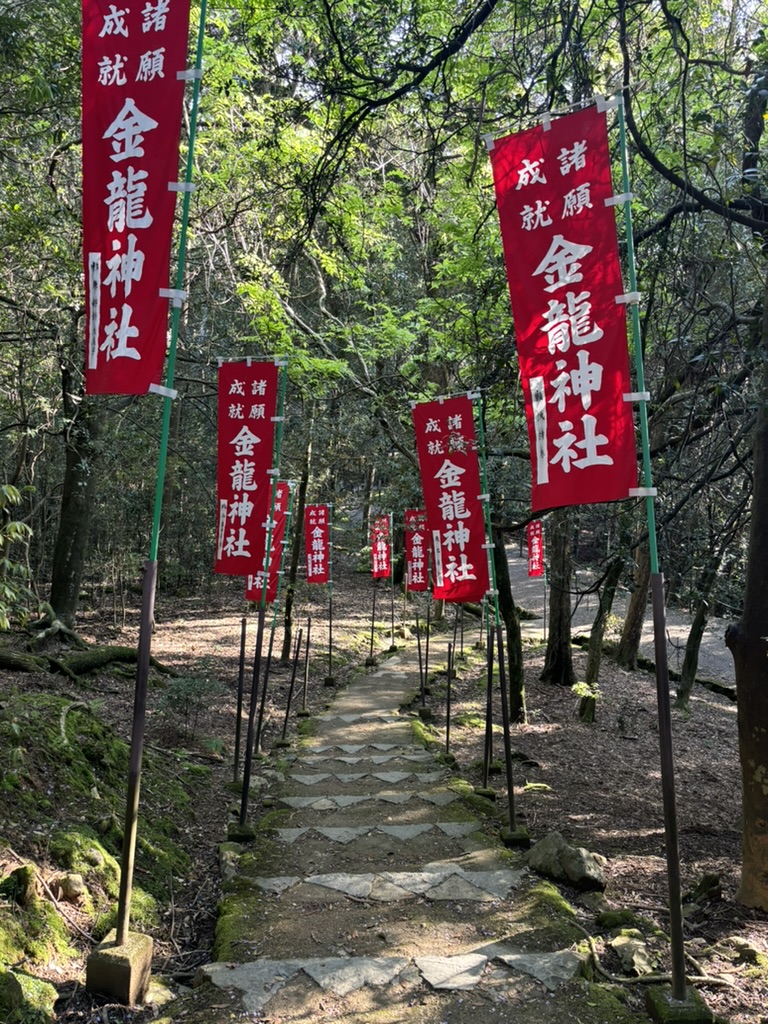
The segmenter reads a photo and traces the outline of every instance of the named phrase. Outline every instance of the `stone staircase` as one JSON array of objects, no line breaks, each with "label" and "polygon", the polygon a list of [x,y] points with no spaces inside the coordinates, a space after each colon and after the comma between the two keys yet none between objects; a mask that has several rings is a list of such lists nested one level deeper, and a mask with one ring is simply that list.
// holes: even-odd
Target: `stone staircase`
[{"label": "stone staircase", "polygon": [[260,776],[267,790],[254,842],[223,844],[222,865],[225,881],[216,937],[216,961],[201,969],[197,984],[209,983],[227,993],[230,1019],[289,1022],[330,1020],[384,1024],[409,1021],[462,1024],[504,1019],[523,1024],[638,1021],[617,1000],[608,1012],[598,1007],[582,974],[586,957],[575,949],[580,933],[559,909],[556,890],[527,871],[521,853],[505,850],[499,839],[499,820],[476,814],[451,771],[415,742],[411,718],[398,710],[418,689],[418,670],[413,653],[393,656],[338,694],[328,711],[311,720],[310,735],[296,744]]}]

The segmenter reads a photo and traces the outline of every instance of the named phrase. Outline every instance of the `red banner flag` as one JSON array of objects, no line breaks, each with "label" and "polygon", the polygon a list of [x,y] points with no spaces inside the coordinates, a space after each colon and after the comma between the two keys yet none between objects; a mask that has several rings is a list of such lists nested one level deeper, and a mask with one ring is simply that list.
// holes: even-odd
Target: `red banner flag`
[{"label": "red banner flag", "polygon": [[392,566],[391,553],[390,519],[389,515],[381,515],[374,520],[371,533],[372,578],[390,578]]},{"label": "red banner flag", "polygon": [[405,578],[406,591],[424,591],[428,589],[429,576],[428,571],[428,554],[426,510],[405,510],[404,515],[406,571]]},{"label": "red banner flag", "polygon": [[305,545],[308,583],[330,583],[330,519],[328,505],[306,505],[305,510]]},{"label": "red banner flag", "polygon": [[[265,599],[266,603],[272,603],[277,599],[279,579],[281,569],[290,498],[290,488],[287,482],[279,481],[275,493],[267,582]],[[255,574],[246,575],[246,601],[261,602],[264,591],[265,574],[262,568]]]},{"label": "red banner flag", "polygon": [[526,528],[527,536],[528,560],[528,577],[541,577],[544,573],[543,542],[543,536],[542,523],[539,519],[529,523]]},{"label": "red banner flag", "polygon": [[453,602],[480,601],[489,589],[488,565],[485,547],[486,537],[472,403],[468,396],[461,396],[413,406],[412,412],[428,528],[432,539],[433,571],[433,597]]},{"label": "red banner flag", "polygon": [[490,150],[515,327],[532,458],[533,480],[531,504],[533,509],[625,499],[638,482],[632,407],[624,398],[630,389],[625,310],[618,300],[624,298],[617,242],[605,114],[592,107],[497,141]]},{"label": "red banner flag", "polygon": [[83,161],[83,245],[86,303],[86,390],[93,394],[143,394],[161,379],[167,343],[168,295],[161,296],[161,289],[168,289],[175,195],[168,185],[178,180],[179,144],[184,83],[177,75],[186,68],[190,0],[149,0],[127,6],[99,0],[82,0],[82,139]]},{"label": "red banner flag", "polygon": [[215,572],[233,575],[249,575],[263,570],[266,558],[267,521],[276,469],[272,468],[276,408],[278,391],[278,367],[272,362],[246,361],[220,364],[218,376],[218,427],[217,520]]}]

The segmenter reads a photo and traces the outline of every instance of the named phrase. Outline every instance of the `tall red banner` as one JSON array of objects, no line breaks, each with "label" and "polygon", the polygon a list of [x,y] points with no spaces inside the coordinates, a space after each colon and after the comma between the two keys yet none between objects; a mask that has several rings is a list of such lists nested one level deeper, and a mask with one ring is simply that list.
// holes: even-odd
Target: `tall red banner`
[{"label": "tall red banner", "polygon": [[176,76],[186,68],[190,0],[148,0],[127,5],[98,0],[82,0],[82,79],[83,241],[86,305],[86,388],[89,393],[116,394],[142,394],[161,380],[167,340],[168,296],[162,297],[159,290],[168,289],[175,195],[168,185],[178,179],[179,144],[184,81]]},{"label": "tall red banner", "polygon": [[426,515],[426,511],[421,509],[417,510],[410,509],[404,511],[405,553],[405,585],[407,591],[424,591],[428,589],[429,577],[429,552]]},{"label": "tall red banner", "polygon": [[528,524],[526,529],[527,537],[528,577],[541,577],[544,573],[543,540],[543,534],[542,523],[539,519]]},{"label": "tall red banner", "polygon": [[272,603],[277,599],[279,582],[290,498],[290,488],[287,482],[279,481],[276,487],[272,522],[266,591],[264,596],[265,574],[262,567],[254,574],[246,575],[246,601],[261,602],[263,595],[267,603]]},{"label": "tall red banner", "polygon": [[482,600],[489,588],[485,525],[472,402],[466,395],[413,406],[412,412],[428,528],[432,543],[433,597],[452,602],[472,602]]},{"label": "tall red banner", "polygon": [[372,525],[371,537],[372,578],[390,578],[392,569],[391,552],[390,518],[387,514],[376,517]]},{"label": "tall red banner", "polygon": [[307,583],[330,583],[330,518],[328,505],[306,505],[304,523],[307,576]]},{"label": "tall red banner", "polygon": [[605,203],[613,197],[605,115],[592,107],[520,133],[495,141],[490,151],[517,341],[532,458],[533,479],[531,505],[533,509],[625,499],[638,482],[632,407],[623,397],[630,389],[625,307],[616,301],[623,293],[613,206]]},{"label": "tall red banner", "polygon": [[266,559],[267,521],[271,505],[272,487],[277,470],[273,468],[273,449],[278,387],[278,367],[272,362],[243,361],[220,364],[218,376],[218,429],[217,518],[215,572],[233,575],[247,575],[263,571]]}]

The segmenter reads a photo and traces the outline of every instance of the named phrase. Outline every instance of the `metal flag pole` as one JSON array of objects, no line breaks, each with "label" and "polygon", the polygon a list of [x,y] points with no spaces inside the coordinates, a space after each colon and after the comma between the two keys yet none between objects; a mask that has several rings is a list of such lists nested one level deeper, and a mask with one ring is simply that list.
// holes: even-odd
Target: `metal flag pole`
[{"label": "metal flag pole", "polygon": [[329,568],[328,591],[329,623],[328,658],[328,672],[324,680],[324,686],[335,686],[335,677],[333,674],[333,661],[332,657],[333,639],[333,579],[332,575],[333,563],[333,505],[329,503],[328,508],[329,529],[328,532],[328,564]]},{"label": "metal flag pole", "polygon": [[244,616],[241,620],[241,636],[238,679],[234,761],[233,783],[237,784],[238,780],[241,742],[243,697],[246,651],[247,618]]},{"label": "metal flag pole", "polygon": [[[624,220],[626,236],[629,294],[626,298],[631,310],[632,337],[635,354],[637,393],[626,398],[638,401],[644,486],[634,491],[633,495],[645,498],[650,555],[660,752],[668,882],[672,965],[672,996],[679,1001],[686,1000],[686,979],[679,847],[671,724],[670,701],[663,577],[659,568],[654,500],[656,493],[652,480],[647,403],[650,398],[645,386],[639,306],[632,226],[630,185],[623,98],[619,95],[616,99],[620,140]],[[597,104],[605,109],[607,103]]]},{"label": "metal flag pole", "polygon": [[[283,569],[287,540],[283,539],[281,543],[280,562],[277,577],[277,590],[273,606],[273,612],[268,649],[260,698],[258,719],[253,744],[253,755],[258,755],[261,737],[274,648],[279,605],[282,587]],[[291,481],[287,483],[289,490],[289,506],[286,517],[285,531],[286,537],[290,532],[290,522],[292,515],[292,507],[295,482]],[[271,529],[276,525],[273,517],[274,511],[274,499],[273,510],[270,516]],[[266,596],[266,584],[262,590]],[[270,538],[269,548],[271,552],[272,544]],[[274,490],[278,490],[276,482]],[[269,557],[267,564],[272,561]]]},{"label": "metal flag pole", "polygon": [[189,216],[192,188],[192,176],[202,69],[202,54],[207,4],[207,0],[201,0],[198,34],[194,68],[179,74],[193,81],[185,175],[182,187],[183,199],[175,287],[172,291],[172,315],[169,347],[164,387],[154,389],[164,396],[164,404],[149,555],[145,563],[142,598],[129,768],[121,861],[121,873],[117,911],[116,946],[126,945],[129,929],[144,740],[148,683],[157,576],[157,562],[163,494],[169,443],[172,402],[176,394],[173,387],[183,291]]},{"label": "metal flag pole", "polygon": [[[489,579],[491,586],[489,597],[493,599],[495,618],[495,632],[499,671],[499,680],[508,803],[508,831],[504,836],[505,845],[530,845],[527,831],[516,827],[514,784],[512,764],[509,705],[504,654],[503,633],[500,612],[497,582],[493,552],[492,530],[485,450],[484,428],[482,414],[479,404],[481,397],[479,393],[472,393],[468,396],[473,400],[473,410],[477,412],[476,418],[481,479],[483,492],[481,496],[484,508],[486,539],[485,548],[487,553]],[[489,657],[489,677],[491,672],[493,658]],[[492,640],[488,647],[492,648]]]},{"label": "metal flag pole", "polygon": [[[266,533],[263,565],[262,586],[259,607],[256,644],[254,657],[247,737],[245,752],[239,821],[241,829],[245,824],[248,810],[252,764],[255,745],[255,720],[261,665],[262,650],[265,626],[269,567],[278,480],[278,470],[282,438],[282,427],[284,419],[285,396],[287,381],[287,361],[275,359],[275,364],[281,368],[279,396],[275,418],[276,427],[275,436],[274,466],[268,471],[272,481],[269,512],[266,524]],[[280,580],[278,575],[278,590]]]},{"label": "metal flag pole", "polygon": [[393,512],[388,513],[389,525],[390,561],[391,606],[391,640],[390,653],[397,651],[395,640],[395,591],[394,568],[394,541]]}]

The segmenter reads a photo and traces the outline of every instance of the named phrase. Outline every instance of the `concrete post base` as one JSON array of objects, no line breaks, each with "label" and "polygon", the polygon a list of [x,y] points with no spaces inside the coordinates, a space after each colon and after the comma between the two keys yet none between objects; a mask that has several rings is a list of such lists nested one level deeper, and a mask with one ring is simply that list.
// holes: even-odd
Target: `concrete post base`
[{"label": "concrete post base", "polygon": [[649,988],[646,994],[646,1008],[652,1019],[660,1024],[711,1024],[714,1020],[714,1015],[702,998],[693,988],[686,988],[686,997],[684,1001],[673,999],[671,986],[654,986]]},{"label": "concrete post base", "polygon": [[86,968],[86,990],[110,996],[117,1002],[124,1005],[133,1006],[143,1001],[150,983],[153,942],[151,937],[142,933],[129,932],[125,944],[116,946],[116,930],[112,930],[88,957]]}]

